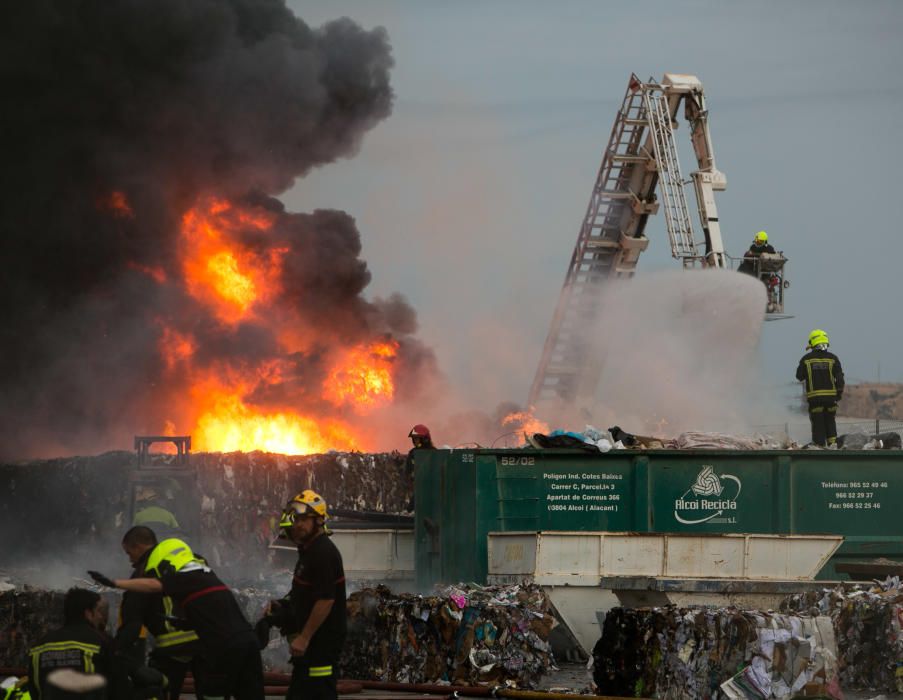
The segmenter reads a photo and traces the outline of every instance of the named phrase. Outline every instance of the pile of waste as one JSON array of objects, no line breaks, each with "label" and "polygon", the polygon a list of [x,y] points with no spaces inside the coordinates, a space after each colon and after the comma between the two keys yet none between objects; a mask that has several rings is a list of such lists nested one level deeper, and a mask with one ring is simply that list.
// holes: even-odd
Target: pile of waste
[{"label": "pile of waste", "polygon": [[598,694],[634,697],[681,698],[789,698],[800,694],[840,697],[836,666],[836,646],[830,618],[746,611],[731,608],[717,608],[667,606],[660,608],[614,608],[606,615],[602,636],[593,649],[593,676]]},{"label": "pile of waste", "polygon": [[550,602],[539,585],[482,587],[471,584],[437,589],[435,595],[426,596],[407,594],[395,595],[382,586],[353,593],[348,600],[349,634],[340,665],[340,677],[410,683],[449,683],[455,685],[504,685],[521,688],[534,688],[544,674],[555,668],[548,638],[557,621],[549,612]]},{"label": "pile of waste", "polygon": [[[38,557],[39,575],[51,563],[76,561],[82,574],[87,560],[99,568],[108,562],[98,561],[94,552],[108,552],[129,569],[119,543],[140,503],[141,491],[154,492],[161,500],[155,503],[173,512],[186,531],[184,535],[232,585],[255,585],[255,574],[266,570],[267,545],[286,500],[302,489],[314,489],[324,497],[332,510],[362,511],[391,514],[406,513],[413,489],[404,472],[404,456],[397,453],[332,453],[319,455],[291,456],[268,453],[192,453],[190,479],[181,481],[160,477],[152,488],[134,488],[135,478],[147,479],[153,470],[138,471],[135,453],[113,452],[98,456],[34,461],[12,465],[0,465],[0,532],[17,534],[3,542],[4,566],[23,571]],[[47,587],[65,587],[43,575],[27,582]],[[66,518],[48,518],[47,513],[65,513]]]},{"label": "pile of waste", "polygon": [[798,446],[786,440],[782,441],[766,435],[757,435],[750,437],[738,436],[712,432],[686,432],[673,439],[639,435],[626,432],[618,426],[614,426],[605,431],[601,431],[589,425],[581,432],[556,430],[546,434],[537,433],[525,436],[528,445],[537,448],[574,448],[594,452],[605,452],[622,449],[730,449],[743,450],[788,449]]},{"label": "pile of waste", "polygon": [[[542,449],[553,448],[581,449],[590,452],[605,452],[622,449],[706,449],[741,450],[821,449],[816,446],[799,444],[784,436],[757,434],[750,436],[736,435],[714,432],[691,431],[682,433],[677,438],[668,438],[638,435],[626,432],[616,425],[603,432],[588,424],[582,432],[555,430],[547,434],[537,433],[525,436],[526,446]],[[869,435],[865,433],[854,433],[839,436],[836,449],[901,449],[901,435],[895,432],[886,432],[876,435]]]},{"label": "pile of waste", "polygon": [[796,594],[782,601],[781,609],[791,611],[807,611],[829,616],[832,621],[838,643],[838,661],[841,685],[846,688],[857,690],[873,690],[883,692],[903,692],[903,590],[899,577],[894,576],[878,584],[844,584],[835,588]]}]

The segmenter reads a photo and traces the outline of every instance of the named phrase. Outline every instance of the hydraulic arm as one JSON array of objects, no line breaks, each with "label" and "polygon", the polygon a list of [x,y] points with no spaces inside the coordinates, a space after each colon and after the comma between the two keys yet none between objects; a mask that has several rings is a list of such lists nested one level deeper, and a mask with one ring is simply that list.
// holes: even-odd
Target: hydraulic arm
[{"label": "hydraulic arm", "polygon": [[[728,267],[713,192],[726,189],[726,178],[715,165],[702,84],[695,76],[666,73],[661,83],[643,82],[633,74],[613,126],[584,217],[528,401],[531,407],[547,398],[584,405],[593,398],[601,375],[603,358],[591,349],[578,331],[597,316],[601,285],[612,278],[633,276],[640,253],[649,245],[644,232],[648,217],[663,206],[673,257],[681,259],[685,267]],[[700,246],[695,237],[673,134],[682,102],[699,168],[691,174],[704,241]],[[656,196],[657,187],[661,192],[661,203]]]}]

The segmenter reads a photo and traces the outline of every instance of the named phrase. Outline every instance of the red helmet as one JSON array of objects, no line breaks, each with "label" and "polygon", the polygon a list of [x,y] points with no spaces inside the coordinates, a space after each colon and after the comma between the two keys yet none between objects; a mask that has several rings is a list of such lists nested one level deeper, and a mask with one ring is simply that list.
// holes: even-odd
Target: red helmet
[{"label": "red helmet", "polygon": [[418,437],[424,439],[431,439],[430,431],[424,424],[418,424],[413,427],[408,436],[409,438],[413,438]]}]

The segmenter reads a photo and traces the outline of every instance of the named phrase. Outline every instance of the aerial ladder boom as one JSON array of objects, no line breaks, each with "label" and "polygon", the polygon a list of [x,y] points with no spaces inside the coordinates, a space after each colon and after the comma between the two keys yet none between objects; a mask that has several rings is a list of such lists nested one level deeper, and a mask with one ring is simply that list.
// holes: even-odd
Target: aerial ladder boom
[{"label": "aerial ladder boom", "polygon": [[[600,304],[600,288],[609,279],[633,276],[640,253],[649,245],[644,233],[648,217],[663,207],[673,257],[681,259],[685,267],[728,267],[713,192],[726,189],[726,177],[716,169],[702,85],[695,76],[666,73],[661,83],[643,82],[633,74],[614,123],[595,182],[528,399],[529,406],[555,398],[567,404],[592,402],[601,374],[603,359],[578,331],[594,321]],[[673,136],[681,103],[688,121],[698,169],[690,174],[696,195],[698,214],[705,240],[704,248],[696,243],[676,147]],[[656,196],[656,188],[661,190],[661,203]]]}]

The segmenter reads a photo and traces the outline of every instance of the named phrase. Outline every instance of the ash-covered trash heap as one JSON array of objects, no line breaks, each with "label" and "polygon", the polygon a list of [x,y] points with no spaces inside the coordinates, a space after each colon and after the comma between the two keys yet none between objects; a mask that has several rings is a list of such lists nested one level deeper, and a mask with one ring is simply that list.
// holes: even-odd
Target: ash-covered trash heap
[{"label": "ash-covered trash heap", "polygon": [[535,585],[482,587],[471,584],[437,588],[434,595],[393,594],[383,586],[363,590],[351,595],[348,601],[349,633],[340,664],[340,677],[410,683],[450,683],[456,685],[503,685],[534,689],[543,675],[555,669],[548,637],[557,622],[550,612],[550,603],[541,587]]}]

